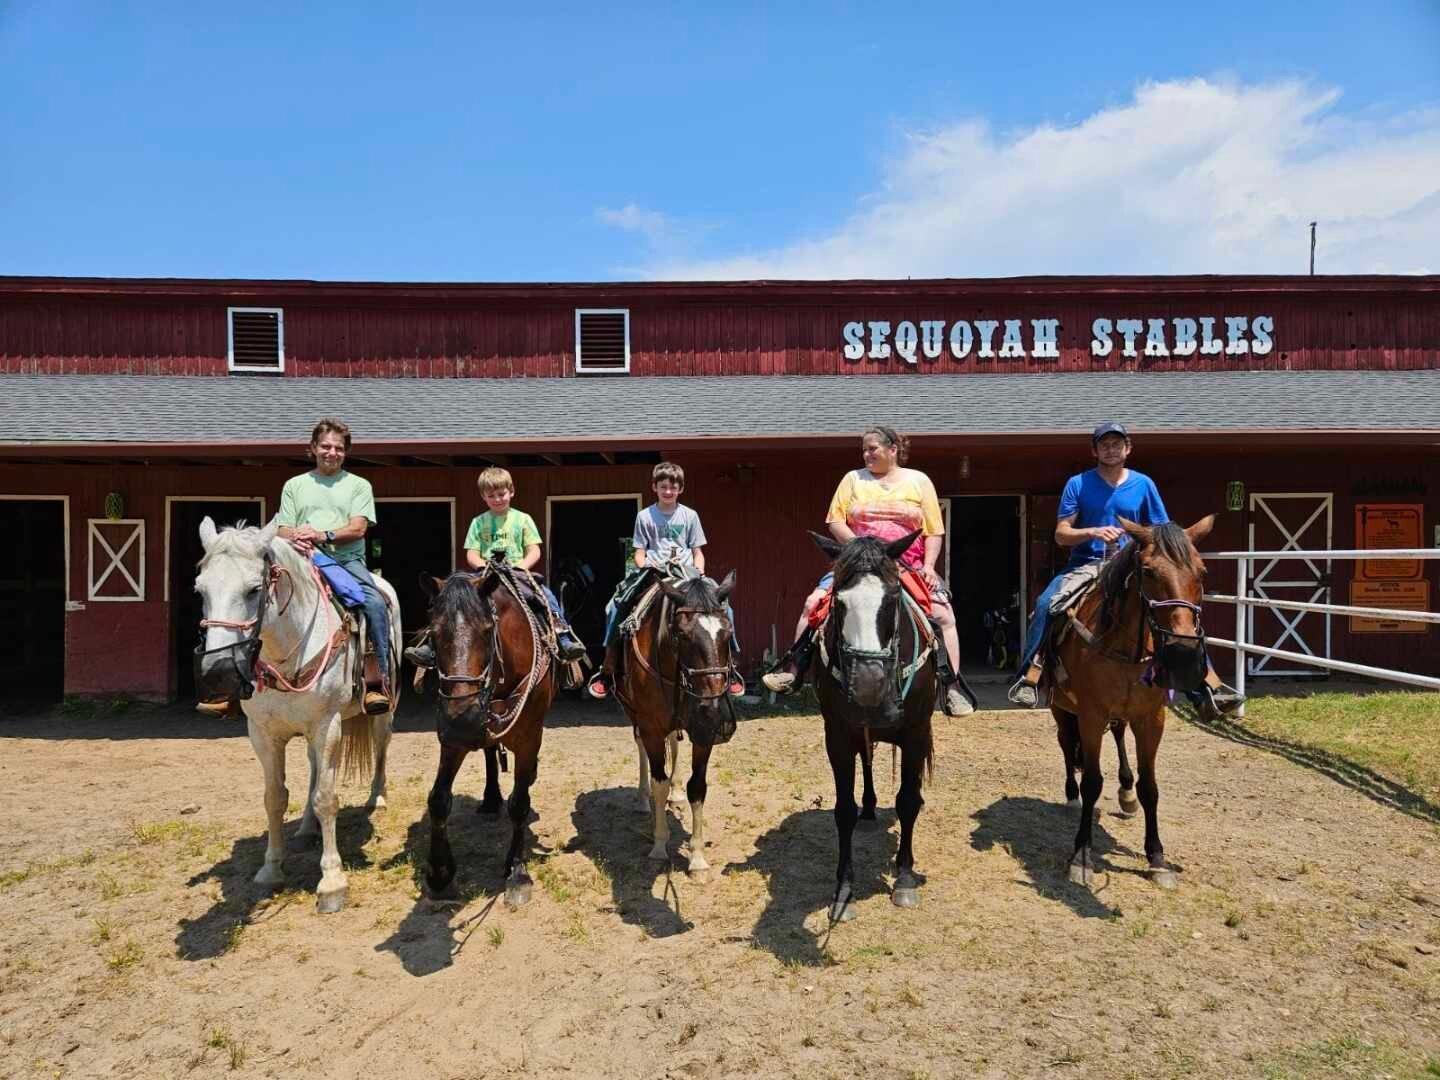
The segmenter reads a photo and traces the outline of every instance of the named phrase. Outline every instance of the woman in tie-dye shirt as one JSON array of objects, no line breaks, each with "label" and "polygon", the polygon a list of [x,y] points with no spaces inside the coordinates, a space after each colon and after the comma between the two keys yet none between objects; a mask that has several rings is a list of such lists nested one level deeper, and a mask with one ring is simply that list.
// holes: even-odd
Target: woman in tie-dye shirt
[{"label": "woman in tie-dye shirt", "polygon": [[[841,480],[830,503],[826,521],[831,534],[843,544],[858,536],[871,536],[888,543],[919,529],[922,535],[900,556],[901,565],[917,573],[931,590],[933,601],[931,614],[943,637],[951,676],[945,687],[944,709],[950,715],[963,715],[974,710],[952,674],[959,671],[959,645],[954,614],[945,585],[935,568],[943,546],[944,523],[933,484],[923,471],[905,468],[909,440],[887,427],[878,425],[866,430],[862,437],[863,467],[847,473]],[[829,590],[834,579],[827,573],[808,597],[796,633],[796,641],[780,667],[762,678],[766,686],[779,694],[794,690],[808,662],[813,641],[808,625],[810,615]]]}]

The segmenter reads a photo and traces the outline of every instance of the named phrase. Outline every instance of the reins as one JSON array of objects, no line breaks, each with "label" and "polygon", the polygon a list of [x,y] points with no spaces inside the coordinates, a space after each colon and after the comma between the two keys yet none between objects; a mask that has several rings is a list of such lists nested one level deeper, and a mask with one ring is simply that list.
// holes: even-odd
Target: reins
[{"label": "reins", "polygon": [[[1072,612],[1066,612],[1070,625],[1087,648],[1114,662],[1128,666],[1140,666],[1153,662],[1171,641],[1193,642],[1201,651],[1205,649],[1206,638],[1201,621],[1202,606],[1182,599],[1152,600],[1145,591],[1139,566],[1130,569],[1122,586],[1122,592],[1129,593],[1132,580],[1140,608],[1133,656],[1121,653],[1104,645],[1104,641],[1123,626],[1117,616],[1116,625],[1100,633],[1093,632]],[[1182,607],[1193,614],[1198,634],[1182,634],[1161,626],[1154,615],[1155,609]],[[1097,605],[1097,611],[1103,608],[1106,599],[1102,594]],[[1147,653],[1147,634],[1149,649]]]}]

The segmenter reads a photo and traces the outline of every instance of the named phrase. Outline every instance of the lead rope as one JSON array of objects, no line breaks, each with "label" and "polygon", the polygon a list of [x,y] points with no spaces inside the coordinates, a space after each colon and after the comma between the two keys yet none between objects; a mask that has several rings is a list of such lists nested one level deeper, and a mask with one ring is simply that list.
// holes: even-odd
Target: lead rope
[{"label": "lead rope", "polygon": [[[293,685],[274,664],[266,660],[257,652],[255,667],[257,693],[272,688],[280,692],[293,693],[307,692],[313,688],[328,668],[335,649],[336,635],[340,625],[326,594],[318,569],[312,561],[309,566],[312,577],[317,587],[317,599],[316,610],[310,622],[312,629],[322,607],[328,610],[331,616],[325,647],[320,662],[309,679],[299,686]],[[280,662],[285,663],[296,653],[303,644],[307,635],[302,635],[298,644]],[[274,680],[274,687],[268,687],[263,677],[266,673]],[[278,576],[272,570],[272,580],[278,583]],[[274,568],[289,575],[282,567]],[[300,671],[307,665],[302,664]]]},{"label": "lead rope", "polygon": [[[553,629],[549,637],[542,633],[533,612],[520,594],[512,576],[517,568],[509,568],[509,573],[491,569],[500,579],[525,615],[532,639],[532,665],[517,691],[518,700],[512,709],[497,716],[492,714],[486,726],[488,736],[497,741],[505,737],[518,721],[532,691],[542,677],[549,661],[548,645],[553,641]],[[526,570],[520,569],[526,576],[532,587],[538,589],[536,579]],[[503,724],[498,732],[493,730],[492,723],[497,721]],[[487,569],[491,568],[491,564],[487,563]]]}]

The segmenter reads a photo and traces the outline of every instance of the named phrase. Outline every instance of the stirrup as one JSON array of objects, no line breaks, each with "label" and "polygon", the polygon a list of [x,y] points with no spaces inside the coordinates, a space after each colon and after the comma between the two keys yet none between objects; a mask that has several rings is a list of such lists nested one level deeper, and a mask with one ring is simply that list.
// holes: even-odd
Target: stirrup
[{"label": "stirrup", "polygon": [[1030,683],[1022,676],[1007,690],[1007,699],[1014,704],[1033,709],[1039,706],[1039,693],[1037,684]]},{"label": "stirrup", "polygon": [[794,691],[799,686],[799,677],[796,672],[778,669],[762,675],[761,681],[767,690],[780,695],[785,695]]},{"label": "stirrup", "polygon": [[585,683],[585,694],[593,700],[602,701],[608,700],[612,695],[612,690],[610,684],[611,678],[608,673],[600,671]]}]

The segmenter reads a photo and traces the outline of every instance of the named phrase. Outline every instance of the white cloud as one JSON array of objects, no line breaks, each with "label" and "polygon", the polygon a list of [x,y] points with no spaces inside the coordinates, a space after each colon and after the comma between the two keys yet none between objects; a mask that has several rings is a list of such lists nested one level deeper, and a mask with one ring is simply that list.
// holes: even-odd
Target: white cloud
[{"label": "white cloud", "polygon": [[[1308,264],[1308,222],[1318,220],[1317,271],[1324,273],[1437,272],[1440,264],[1440,109],[1404,115],[1347,115],[1337,110],[1338,91],[1296,82],[1249,85],[1199,79],[1142,85],[1128,103],[1101,110],[1073,127],[1044,126],[1000,137],[978,120],[906,136],[901,153],[886,167],[881,184],[847,219],[813,237],[755,251],[705,259],[666,257],[655,240],[645,276],[670,279],[925,277],[1117,273],[1304,273]],[[669,218],[632,206],[600,213],[609,223],[666,238]]]},{"label": "white cloud", "polygon": [[675,231],[672,221],[664,213],[644,209],[632,202],[618,209],[598,208],[595,217],[602,223],[643,236],[647,242],[653,246],[664,245]]}]

